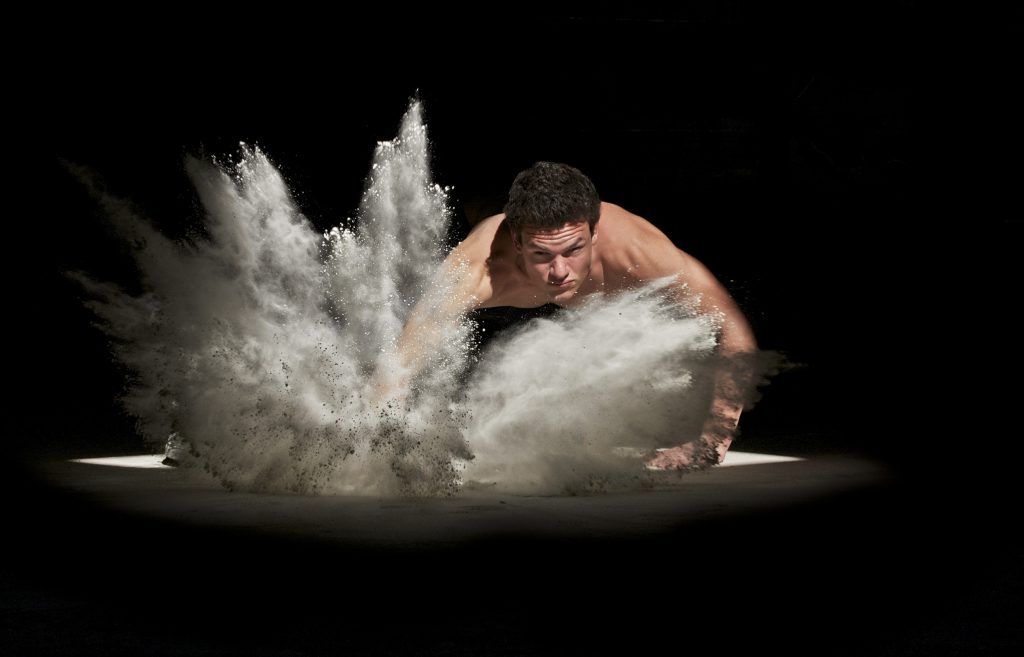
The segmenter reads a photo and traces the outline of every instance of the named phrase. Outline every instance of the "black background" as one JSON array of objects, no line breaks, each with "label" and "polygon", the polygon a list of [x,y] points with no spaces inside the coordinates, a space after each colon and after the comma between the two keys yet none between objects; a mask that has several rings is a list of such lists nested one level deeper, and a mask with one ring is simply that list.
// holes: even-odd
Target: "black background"
[{"label": "black background", "polygon": [[[7,440],[14,466],[46,458],[138,452],[141,442],[113,402],[123,380],[66,270],[82,269],[132,287],[131,258],[78,183],[58,163],[61,157],[100,173],[111,192],[135,202],[167,235],[183,236],[201,222],[201,211],[181,164],[186,152],[230,156],[240,142],[259,145],[283,171],[302,210],[319,229],[354,213],[376,141],[392,139],[411,95],[423,100],[437,183],[453,186],[457,238],[479,212],[498,208],[515,173],[539,159],[570,162],[591,176],[601,196],[651,220],[722,279],[747,313],[763,348],[780,350],[803,367],[780,375],[745,419],[737,449],[786,453],[852,453],[893,464],[914,501],[903,506],[943,528],[911,542],[914,564],[889,564],[883,548],[867,550],[876,586],[910,574],[900,602],[880,603],[884,615],[933,613],[953,623],[963,609],[949,602],[971,587],[978,563],[1014,564],[1017,578],[984,580],[1001,602],[993,620],[972,607],[956,636],[978,651],[1005,645],[968,638],[1007,624],[1020,595],[1019,546],[1005,544],[1003,511],[1015,508],[1010,466],[1020,434],[1012,415],[1018,359],[1010,316],[1022,224],[1011,193],[1019,184],[1019,117],[1010,81],[1020,41],[1020,16],[988,16],[980,34],[958,27],[978,48],[960,50],[938,29],[957,25],[912,2],[790,10],[740,3],[687,3],[672,11],[642,9],[394,22],[282,17],[254,22],[179,15],[137,30],[75,25],[74,17],[24,55],[38,66],[18,68],[20,120],[10,126],[24,150],[22,198],[30,202],[6,245],[16,284],[7,320],[16,332],[14,421]],[[8,483],[69,523],[72,508],[80,528],[121,525],[13,470]],[[831,623],[811,600],[797,606],[812,619],[806,634],[835,647],[860,612],[844,593],[812,587],[837,612]],[[771,629],[785,617],[763,599],[758,622]],[[741,603],[718,589],[711,599],[732,615]],[[983,149],[953,165],[953,152],[977,139]],[[808,561],[820,567],[858,556],[851,550]],[[24,545],[27,554],[63,535],[44,532]],[[878,537],[900,526],[900,519],[882,512]],[[707,544],[727,555],[730,527]],[[965,101],[984,116],[947,112]],[[167,541],[167,530],[148,527],[150,542]],[[945,598],[932,575],[954,582]],[[881,497],[865,505],[877,513],[888,506]],[[717,581],[707,574],[695,582],[705,590]],[[368,651],[374,639],[368,634],[356,642]],[[22,504],[19,517],[30,518],[35,507]],[[106,560],[102,544],[88,554]],[[713,615],[688,609],[704,622]],[[788,552],[784,563],[804,563]]]}]

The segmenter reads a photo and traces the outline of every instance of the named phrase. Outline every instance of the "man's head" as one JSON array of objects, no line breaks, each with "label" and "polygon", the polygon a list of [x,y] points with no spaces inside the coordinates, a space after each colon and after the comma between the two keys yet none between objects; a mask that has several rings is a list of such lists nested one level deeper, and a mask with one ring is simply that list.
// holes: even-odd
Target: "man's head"
[{"label": "man's head", "polygon": [[597,224],[600,213],[600,200],[592,182],[579,170],[566,164],[547,162],[538,162],[517,175],[512,185],[504,210],[516,249],[521,256],[525,273],[555,301],[566,300],[573,295],[589,274],[592,262],[592,245],[597,236]]}]

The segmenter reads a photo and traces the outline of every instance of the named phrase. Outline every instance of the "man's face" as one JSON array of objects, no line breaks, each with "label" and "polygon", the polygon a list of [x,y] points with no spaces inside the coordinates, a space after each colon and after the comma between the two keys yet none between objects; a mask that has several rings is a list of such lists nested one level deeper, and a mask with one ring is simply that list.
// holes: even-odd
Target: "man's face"
[{"label": "man's face", "polygon": [[592,235],[588,222],[565,223],[561,228],[550,230],[523,229],[518,239],[513,240],[522,259],[524,271],[537,288],[542,289],[551,302],[565,301],[572,297],[590,274],[592,262],[592,248],[597,236],[596,226]]}]

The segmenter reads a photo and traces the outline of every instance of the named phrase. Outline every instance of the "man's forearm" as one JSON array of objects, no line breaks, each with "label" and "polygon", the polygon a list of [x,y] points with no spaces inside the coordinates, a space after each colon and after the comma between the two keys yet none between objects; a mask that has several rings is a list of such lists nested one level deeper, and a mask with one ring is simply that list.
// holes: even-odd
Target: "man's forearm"
[{"label": "man's forearm", "polygon": [[382,372],[379,368],[376,377],[376,395],[377,400],[389,397],[406,398],[414,379],[430,365],[444,350],[445,345],[459,331],[460,320],[465,312],[477,304],[475,293],[478,277],[471,272],[467,263],[450,255],[437,273],[431,285],[410,312],[395,346],[395,352],[382,362],[385,366]]},{"label": "man's forearm", "polygon": [[750,395],[754,368],[754,357],[758,347],[749,324],[738,310],[724,320],[718,353],[714,357],[713,386],[713,395],[706,420],[702,428],[699,447],[707,459],[714,463],[720,463],[730,447],[737,430],[740,417]]},{"label": "man's forearm", "polygon": [[721,462],[733,441],[745,403],[747,382],[750,378],[750,366],[742,356],[724,357],[714,373],[714,391],[707,418],[703,426],[700,439],[706,452],[706,457],[714,462]]}]

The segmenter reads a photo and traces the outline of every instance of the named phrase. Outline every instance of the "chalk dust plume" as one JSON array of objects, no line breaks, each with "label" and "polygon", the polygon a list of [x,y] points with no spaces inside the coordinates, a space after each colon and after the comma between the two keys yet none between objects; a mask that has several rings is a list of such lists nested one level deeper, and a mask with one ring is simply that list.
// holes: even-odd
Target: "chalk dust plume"
[{"label": "chalk dust plume", "polygon": [[378,143],[357,213],[326,232],[317,230],[299,209],[281,173],[262,150],[242,144],[235,163],[188,156],[184,165],[203,208],[207,236],[176,241],[163,236],[130,201],[107,194],[98,175],[74,163],[65,166],[80,180],[133,251],[144,292],[136,295],[82,272],[67,273],[84,287],[99,327],[110,337],[113,352],[131,374],[120,403],[137,421],[139,435],[159,447],[174,430],[185,437],[189,448],[185,466],[204,467],[230,489],[328,494],[449,495],[471,486],[516,493],[563,493],[645,485],[650,481],[639,454],[693,437],[707,410],[707,373],[716,342],[717,322],[670,301],[665,279],[620,295],[595,295],[580,306],[509,330],[479,353],[475,328],[468,317],[445,329],[440,345],[402,403],[379,399],[378,382],[397,378],[400,368],[395,346],[411,309],[424,297],[446,295],[440,265],[452,245],[445,241],[452,215],[447,189],[433,182],[429,166],[429,143],[418,100],[410,104],[395,140]]}]

